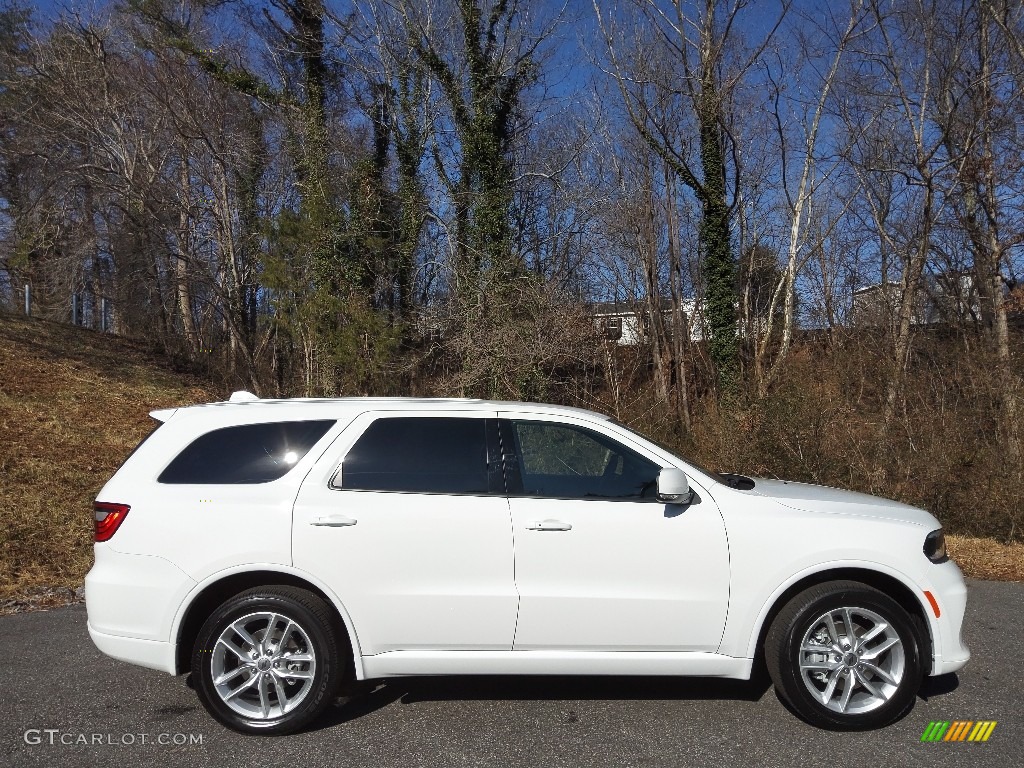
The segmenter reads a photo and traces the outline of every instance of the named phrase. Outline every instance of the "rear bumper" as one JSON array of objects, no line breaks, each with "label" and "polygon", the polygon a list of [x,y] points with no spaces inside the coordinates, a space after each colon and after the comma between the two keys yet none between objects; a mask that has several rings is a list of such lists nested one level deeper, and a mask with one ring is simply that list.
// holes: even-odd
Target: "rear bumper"
[{"label": "rear bumper", "polygon": [[120,553],[104,543],[95,546],[95,564],[85,578],[85,593],[90,635],[97,647],[107,655],[131,663],[175,674],[175,649],[171,636],[171,627],[175,614],[185,597],[196,583],[173,563],[160,557]]},{"label": "rear bumper", "polygon": [[88,628],[91,639],[99,650],[110,657],[137,665],[166,672],[172,675],[176,674],[176,650],[173,643],[113,635],[97,631],[90,623]]}]

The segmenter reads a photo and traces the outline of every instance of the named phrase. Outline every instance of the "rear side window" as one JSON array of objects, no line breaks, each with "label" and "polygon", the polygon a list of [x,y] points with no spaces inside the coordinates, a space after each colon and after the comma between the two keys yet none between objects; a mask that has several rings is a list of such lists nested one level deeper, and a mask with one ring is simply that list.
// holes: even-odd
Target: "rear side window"
[{"label": "rear side window", "polygon": [[336,422],[332,420],[264,423],[223,428],[202,435],[185,448],[158,477],[158,482],[168,484],[255,484],[273,481],[285,475]]},{"label": "rear side window", "polygon": [[487,459],[487,420],[482,418],[414,417],[380,418],[373,422],[351,448],[342,465],[341,488],[347,490],[360,490],[463,494],[488,494],[490,486]]}]

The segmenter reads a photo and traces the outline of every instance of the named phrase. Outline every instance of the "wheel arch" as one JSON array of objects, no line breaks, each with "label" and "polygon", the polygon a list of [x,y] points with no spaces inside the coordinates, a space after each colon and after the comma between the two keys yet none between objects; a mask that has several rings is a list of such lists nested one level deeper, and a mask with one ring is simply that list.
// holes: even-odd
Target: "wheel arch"
[{"label": "wheel arch", "polygon": [[332,591],[309,575],[296,569],[270,566],[260,566],[252,568],[218,572],[197,585],[184,602],[175,620],[171,635],[175,643],[175,659],[176,675],[191,671],[191,659],[192,649],[202,624],[217,607],[233,596],[248,589],[261,586],[284,585],[304,589],[317,596],[330,606],[348,647],[341,650],[351,659],[356,679],[364,679],[358,640],[352,621],[345,607]]},{"label": "wheel arch", "polygon": [[934,662],[934,627],[922,598],[906,578],[870,567],[858,565],[829,566],[800,576],[779,587],[762,609],[751,637],[748,653],[758,668],[764,663],[763,655],[765,639],[773,621],[780,611],[799,593],[813,586],[833,581],[855,581],[877,589],[895,600],[911,617],[921,651],[922,667],[929,672]]}]

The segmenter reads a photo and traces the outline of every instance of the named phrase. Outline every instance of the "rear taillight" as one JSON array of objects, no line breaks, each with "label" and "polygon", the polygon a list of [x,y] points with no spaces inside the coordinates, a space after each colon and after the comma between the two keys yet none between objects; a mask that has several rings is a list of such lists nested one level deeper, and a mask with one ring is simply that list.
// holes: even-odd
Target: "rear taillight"
[{"label": "rear taillight", "polygon": [[124,520],[130,509],[130,505],[104,502],[94,502],[94,542],[105,542],[111,538]]}]

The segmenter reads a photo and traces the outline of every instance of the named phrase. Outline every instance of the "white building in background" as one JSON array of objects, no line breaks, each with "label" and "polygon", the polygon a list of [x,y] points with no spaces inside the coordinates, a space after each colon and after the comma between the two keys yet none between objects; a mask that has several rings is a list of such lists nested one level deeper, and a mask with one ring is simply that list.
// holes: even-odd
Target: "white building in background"
[{"label": "white building in background", "polygon": [[[902,295],[902,284],[890,281],[861,287],[853,290],[849,323],[854,326],[887,326],[893,323],[898,313]],[[924,294],[919,294],[911,318],[911,324],[921,324],[926,322],[925,299]]]},{"label": "white building in background", "polygon": [[[913,325],[923,325],[947,322],[969,322],[980,317],[980,301],[973,274],[962,272],[926,276],[915,299],[911,320]],[[902,283],[890,281],[853,289],[850,319],[850,325],[869,326],[880,326],[892,323],[898,314],[903,292]]]},{"label": "white building in background", "polygon": [[[980,300],[973,273],[967,272],[948,272],[924,277],[916,299],[911,319],[913,325],[927,325],[956,322],[971,322],[980,318]],[[648,342],[651,334],[651,319],[646,300],[599,302],[590,305],[591,316],[603,338],[620,346],[635,346]],[[884,326],[894,322],[899,310],[902,294],[902,283],[891,281],[853,289],[848,324],[852,326]],[[685,299],[681,308],[685,317],[690,341],[697,342],[708,338],[704,317],[694,299]],[[767,319],[754,317],[745,324],[738,318],[736,334],[762,333]],[[660,303],[660,310],[667,329],[673,332],[671,299],[663,298]],[[737,303],[737,315],[741,309]]]},{"label": "white building in background", "polygon": [[[636,346],[649,341],[651,333],[651,319],[649,309],[645,301],[634,302],[599,302],[591,305],[591,314],[599,331],[605,339],[621,346]],[[697,312],[695,299],[684,299],[681,308],[687,324],[690,341],[702,341],[705,337],[703,331],[703,318]],[[663,320],[670,334],[673,329],[673,317],[671,299],[663,298],[660,303],[660,310]]]}]

